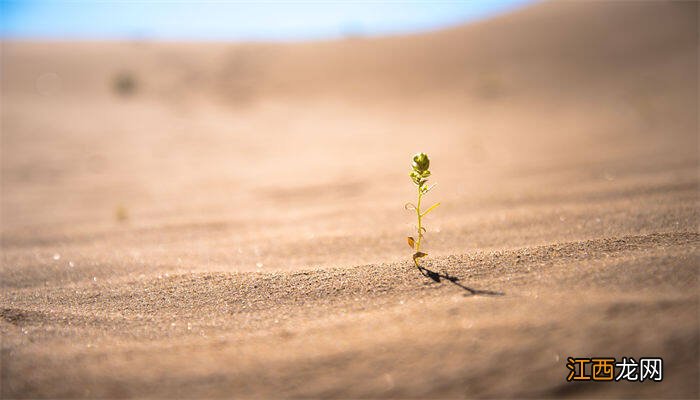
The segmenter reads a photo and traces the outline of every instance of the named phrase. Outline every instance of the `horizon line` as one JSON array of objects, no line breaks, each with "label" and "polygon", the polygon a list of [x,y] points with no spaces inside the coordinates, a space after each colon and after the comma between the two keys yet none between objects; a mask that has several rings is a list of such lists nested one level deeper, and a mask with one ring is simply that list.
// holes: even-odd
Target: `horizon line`
[{"label": "horizon line", "polygon": [[[285,22],[287,26],[276,25],[271,22],[259,21],[248,27],[232,25],[221,19],[216,22],[220,25],[203,26],[201,21],[189,21],[194,25],[173,30],[172,21],[163,22],[163,15],[158,13],[140,23],[152,24],[149,28],[127,27],[128,23],[123,21],[118,25],[107,27],[88,25],[76,28],[62,28],[71,10],[64,11],[63,18],[50,18],[56,26],[48,28],[44,27],[46,15],[34,16],[34,24],[40,25],[41,29],[31,28],[31,17],[6,12],[12,1],[0,0],[3,11],[0,15],[0,41],[33,42],[166,42],[191,43],[208,42],[266,43],[294,43],[395,37],[435,32],[449,29],[494,18],[525,7],[537,2],[536,0],[505,0],[489,2],[487,8],[484,3],[452,1],[436,3],[447,4],[451,7],[469,5],[473,7],[458,13],[444,13],[431,19],[417,20],[414,14],[394,19],[372,16],[362,22],[351,23],[346,20],[337,20],[329,25],[325,20],[318,22],[318,16],[303,15],[287,20],[283,17],[267,15],[269,19]],[[257,3],[253,7],[249,3],[203,2],[209,6],[213,4],[227,7],[226,11],[241,11],[237,7],[248,7],[248,13],[253,14],[268,10],[268,2]],[[401,2],[391,1],[387,2],[349,2],[355,7],[359,4],[373,5],[388,4],[392,7],[407,4],[426,6],[422,1]],[[304,17],[318,25],[299,28],[300,21]],[[145,1],[122,3],[133,5],[156,4],[160,7],[167,4]],[[327,3],[325,13],[339,11],[332,8],[336,3]],[[182,10],[167,8],[168,12],[181,17]],[[132,9],[124,15],[134,18]],[[69,2],[62,4],[77,5],[81,2]],[[107,3],[91,3],[106,6],[115,4]],[[368,11],[355,9],[355,14]],[[180,7],[187,3],[173,2]],[[205,14],[216,10],[208,9]],[[307,6],[313,3],[301,2]],[[335,15],[336,19],[346,17]]]}]

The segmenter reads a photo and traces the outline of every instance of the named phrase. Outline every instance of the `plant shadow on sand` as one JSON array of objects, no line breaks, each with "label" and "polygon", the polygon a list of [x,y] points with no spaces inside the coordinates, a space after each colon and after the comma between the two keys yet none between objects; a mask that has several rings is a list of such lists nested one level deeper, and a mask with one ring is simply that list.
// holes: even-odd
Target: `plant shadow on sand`
[{"label": "plant shadow on sand", "polygon": [[486,290],[482,290],[471,288],[459,283],[460,278],[453,276],[449,275],[449,273],[439,273],[431,270],[424,267],[419,266],[418,269],[422,275],[429,278],[438,283],[443,279],[448,281],[467,292],[464,296],[475,296],[479,295],[486,296],[503,296],[506,294],[503,292]]}]

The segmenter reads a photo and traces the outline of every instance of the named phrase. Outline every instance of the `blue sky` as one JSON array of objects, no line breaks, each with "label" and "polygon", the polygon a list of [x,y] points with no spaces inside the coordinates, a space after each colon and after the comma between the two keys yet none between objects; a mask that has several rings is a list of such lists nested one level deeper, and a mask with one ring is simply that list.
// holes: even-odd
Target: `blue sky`
[{"label": "blue sky", "polygon": [[0,36],[8,38],[81,39],[136,39],[191,40],[297,40],[335,38],[350,35],[382,35],[430,30],[490,16],[526,4],[531,0],[407,1],[190,1],[124,0],[120,1],[68,1],[0,0]]}]

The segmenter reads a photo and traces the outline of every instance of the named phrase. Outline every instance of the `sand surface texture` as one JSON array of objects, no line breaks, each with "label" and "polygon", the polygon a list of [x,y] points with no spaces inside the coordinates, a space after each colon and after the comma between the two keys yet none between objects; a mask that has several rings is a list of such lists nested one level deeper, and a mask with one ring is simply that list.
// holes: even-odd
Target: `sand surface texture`
[{"label": "sand surface texture", "polygon": [[[565,2],[541,4],[481,22],[430,33],[384,38],[355,38],[307,43],[2,42],[2,263],[0,270],[1,393],[3,397],[526,397],[555,396],[698,397],[699,355],[698,43],[698,2]],[[664,357],[664,382],[566,383],[566,356]],[[408,175],[412,153],[427,151],[436,188],[426,199],[443,203],[426,218],[425,276],[412,267],[405,237],[414,234],[414,216],[402,207],[416,196]]]}]

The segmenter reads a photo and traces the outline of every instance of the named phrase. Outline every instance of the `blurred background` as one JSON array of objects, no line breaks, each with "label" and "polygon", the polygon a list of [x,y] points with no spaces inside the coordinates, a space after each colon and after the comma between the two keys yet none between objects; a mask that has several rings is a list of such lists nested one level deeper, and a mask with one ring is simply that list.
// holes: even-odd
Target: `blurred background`
[{"label": "blurred background", "polygon": [[56,2],[3,0],[2,34],[4,38],[137,40],[142,39],[175,40],[278,41],[335,39],[350,36],[371,36],[419,32],[463,23],[501,13],[532,2],[532,0],[466,1],[441,1],[437,2],[399,1],[346,2],[338,1],[321,2],[307,1],[265,1],[261,2],[243,1],[141,1],[137,2],[113,1],[92,2],[84,1]]},{"label": "blurred background", "polygon": [[[0,159],[0,289],[0,397],[253,397],[257,398],[474,397],[698,397],[698,261],[700,214],[698,187],[698,1],[398,1],[386,2],[0,1]],[[662,357],[664,362],[663,382],[568,383],[568,357]],[[434,269],[432,275],[416,272],[405,237],[415,233],[415,216],[403,207],[417,196],[408,174],[413,153],[429,153],[434,189],[424,201],[443,203],[425,219],[424,266]]]},{"label": "blurred background", "polygon": [[[28,245],[37,250],[41,272],[5,272],[5,282],[40,279],[59,271],[64,280],[83,279],[81,273],[54,267],[49,247],[71,246],[94,274],[115,272],[95,265],[117,264],[126,271],[163,268],[249,270],[341,265],[405,259],[403,238],[413,223],[401,206],[415,196],[407,175],[412,153],[425,150],[432,158],[433,177],[440,185],[433,195],[445,205],[433,220],[432,252],[442,254],[602,235],[615,224],[628,224],[631,231],[644,231],[648,224],[613,219],[603,225],[564,207],[606,189],[619,193],[651,190],[656,184],[684,188],[694,184],[697,158],[697,6],[696,2],[536,2],[510,1],[422,2],[2,2],[2,230],[6,261],[17,267],[38,262],[22,257]],[[553,208],[549,201],[569,199]],[[572,222],[559,226],[560,217]]]}]

